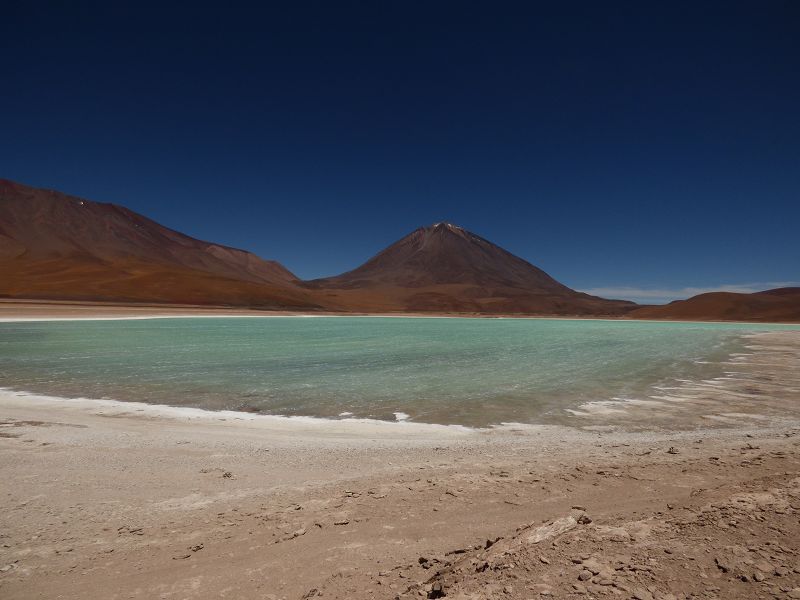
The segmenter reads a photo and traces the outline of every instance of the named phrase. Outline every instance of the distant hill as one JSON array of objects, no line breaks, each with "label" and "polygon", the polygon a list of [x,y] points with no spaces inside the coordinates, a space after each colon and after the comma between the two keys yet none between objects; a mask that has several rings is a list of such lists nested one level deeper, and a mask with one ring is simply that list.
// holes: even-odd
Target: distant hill
[{"label": "distant hill", "polygon": [[701,294],[685,300],[675,301],[666,305],[642,307],[629,313],[630,318],[649,319],[699,320],[800,322],[800,288],[779,288],[750,294],[723,292],[716,292]]},{"label": "distant hill", "polygon": [[774,321],[800,321],[800,288],[784,288],[751,294],[711,293],[661,306],[642,307],[627,301],[603,299],[570,289],[537,267],[473,233],[450,223],[439,223],[413,231],[352,271],[333,277],[302,282],[279,262],[263,259],[249,252],[193,238],[161,225],[122,206],[96,202],[0,179],[0,298],[163,303],[350,312],[446,312],[480,314],[612,316],[651,319]]},{"label": "distant hill", "polygon": [[607,300],[575,291],[560,283],[540,269],[477,235],[450,223],[438,223],[428,227],[419,228],[387,248],[358,268],[338,276],[303,283],[309,289],[319,290],[329,300],[357,310],[426,312],[432,311],[519,314],[592,315],[621,315],[638,306],[628,301]]},{"label": "distant hill", "polygon": [[124,207],[94,202],[52,191],[33,188],[6,180],[0,181],[0,296],[15,298],[38,298],[70,300],[136,301],[199,304],[243,305],[270,308],[312,308],[317,307],[309,293],[296,285],[298,279],[279,263],[262,259],[249,252],[195,239],[167,228]]}]

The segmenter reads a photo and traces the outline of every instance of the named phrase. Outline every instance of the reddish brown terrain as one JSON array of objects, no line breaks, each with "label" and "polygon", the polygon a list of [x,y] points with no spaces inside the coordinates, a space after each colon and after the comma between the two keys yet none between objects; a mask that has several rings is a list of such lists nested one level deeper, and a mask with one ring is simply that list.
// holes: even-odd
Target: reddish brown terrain
[{"label": "reddish brown terrain", "polygon": [[637,306],[631,302],[605,300],[569,289],[536,267],[476,235],[448,223],[418,229],[355,270],[336,277],[303,283],[279,263],[262,259],[245,251],[198,240],[167,228],[122,206],[94,202],[52,191],[33,188],[0,179],[0,297],[6,298],[87,301],[172,303],[281,309],[374,312],[444,312],[514,314],[621,315]]},{"label": "reddish brown terrain", "polygon": [[440,313],[529,315],[620,316],[648,319],[742,320],[755,321],[800,321],[800,288],[786,288],[750,294],[710,293],[663,306],[641,307],[629,301],[608,300],[572,290],[533,265],[473,233],[446,222],[415,230],[352,271],[333,277],[303,282],[278,262],[262,259],[250,252],[203,241],[178,233],[122,206],[96,202],[0,179],[0,298],[84,302],[147,303],[234,307],[273,310],[391,313]]},{"label": "reddish brown terrain", "polygon": [[780,288],[750,294],[723,292],[716,292],[701,294],[685,300],[671,302],[667,305],[642,307],[630,313],[629,317],[644,319],[709,320],[744,321],[800,322],[800,288]]},{"label": "reddish brown terrain", "polygon": [[316,305],[310,294],[296,286],[297,278],[279,263],[265,260],[245,251],[198,240],[169,229],[126,208],[112,204],[98,203],[52,191],[33,188],[5,180],[0,180],[0,296],[18,298],[229,305],[274,308],[314,309]]},{"label": "reddish brown terrain", "polygon": [[304,283],[308,288],[320,290],[327,299],[364,311],[426,311],[510,314],[599,315],[621,315],[636,307],[634,302],[607,300],[575,291],[563,285],[535,266],[469,231],[448,223],[439,223],[432,226],[420,228],[390,246],[356,269],[338,276]]}]

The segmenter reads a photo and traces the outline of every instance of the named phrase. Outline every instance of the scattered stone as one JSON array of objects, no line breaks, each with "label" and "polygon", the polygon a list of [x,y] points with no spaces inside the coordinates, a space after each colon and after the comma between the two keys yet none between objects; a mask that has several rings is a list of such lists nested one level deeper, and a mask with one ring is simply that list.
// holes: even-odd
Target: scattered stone
[{"label": "scattered stone", "polygon": [[667,453],[672,454],[677,454],[680,452],[674,447],[670,447],[667,452]]},{"label": "scattered stone", "polygon": [[191,552],[196,552],[203,549],[204,548],[204,544],[202,543],[194,545],[193,545],[189,547],[189,550],[193,551]]},{"label": "scattered stone", "polygon": [[774,572],[774,568],[772,564],[764,560],[756,562],[754,566],[756,571],[760,571],[764,574],[769,574]]},{"label": "scattered stone", "polygon": [[577,519],[577,523],[583,525],[589,524],[592,523],[592,520],[588,515],[584,514]]},{"label": "scattered stone", "polygon": [[584,569],[579,573],[578,578],[581,581],[587,581],[593,577],[593,576],[592,572],[586,569]]},{"label": "scattered stone", "polygon": [[604,568],[602,564],[594,558],[590,558],[583,561],[583,565],[584,569],[590,571],[592,575],[596,575],[600,573]]},{"label": "scattered stone", "polygon": [[531,534],[526,537],[525,542],[532,544],[537,544],[543,541],[560,535],[573,528],[578,524],[574,517],[570,516],[558,519],[545,525],[540,526],[532,530]]},{"label": "scattered stone", "polygon": [[437,581],[432,584],[431,589],[427,597],[430,599],[435,599],[445,597],[446,595],[444,591],[444,587],[441,582]]},{"label": "scattered stone", "polygon": [[141,527],[132,528],[128,526],[119,527],[117,531],[120,535],[124,534],[143,535],[143,528]]},{"label": "scattered stone", "polygon": [[345,525],[349,524],[350,521],[347,519],[341,519],[343,520],[338,520],[333,523],[335,525]]}]

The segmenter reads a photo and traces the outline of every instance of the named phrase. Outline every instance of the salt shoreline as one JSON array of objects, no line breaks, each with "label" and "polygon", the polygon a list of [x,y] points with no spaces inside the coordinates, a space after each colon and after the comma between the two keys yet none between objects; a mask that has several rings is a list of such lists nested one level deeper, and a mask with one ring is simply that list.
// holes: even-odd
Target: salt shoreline
[{"label": "salt shoreline", "polygon": [[[187,417],[185,411],[130,410],[130,406],[40,399],[0,394],[0,480],[13,483],[0,498],[4,526],[0,563],[11,566],[0,576],[0,596],[17,599],[109,597],[202,599],[215,596],[301,598],[316,589],[329,598],[414,598],[427,595],[437,573],[450,597],[494,591],[511,600],[525,600],[536,586],[556,597],[570,597],[581,567],[570,560],[576,552],[608,565],[627,551],[631,565],[644,562],[660,576],[647,584],[661,592],[703,592],[692,585],[717,585],[725,598],[751,598],[753,589],[719,571],[713,561],[722,547],[759,544],[770,538],[800,554],[800,529],[784,498],[800,494],[793,477],[800,476],[799,419],[788,420],[777,427],[744,422],[739,428],[611,433],[554,426],[459,434],[443,428],[396,436],[392,432],[415,432],[414,424],[390,423],[357,433],[351,428],[331,432],[288,420],[276,428],[270,419]],[[742,513],[740,529],[706,531],[703,524],[746,510],[742,497],[773,503],[781,512],[750,524]],[[619,587],[644,585],[636,576],[610,570]],[[581,584],[597,596],[606,584],[594,577]],[[692,565],[699,565],[706,578],[681,576]],[[792,570],[777,583],[800,585]],[[473,565],[487,562],[501,566],[477,573]],[[687,553],[695,557],[690,564],[668,562]],[[586,513],[591,524],[576,528],[577,519]],[[499,540],[495,551],[483,549],[486,540]],[[530,536],[548,543],[527,547]],[[518,568],[512,586],[504,575]]]},{"label": "salt shoreline", "polygon": [[[682,430],[612,431],[560,426],[506,426],[485,431],[403,422],[296,419],[114,401],[64,399],[0,390],[0,480],[9,483],[0,497],[4,523],[0,553],[0,596],[22,600],[38,598],[204,599],[210,597],[273,598],[417,598],[427,596],[437,581],[452,598],[486,597],[525,600],[541,592],[560,599],[578,593],[603,596],[609,585],[631,597],[703,596],[710,585],[724,598],[785,597],[784,590],[800,589],[800,569],[791,570],[800,551],[800,527],[792,500],[800,495],[800,418],[786,414],[771,421],[732,416],[732,427],[693,427]],[[755,336],[747,367],[769,379],[763,385],[795,387],[797,333]],[[739,547],[763,560],[758,567],[722,552]],[[758,409],[759,402],[730,388]],[[698,389],[698,402],[709,392]]]},{"label": "salt shoreline", "polygon": [[[719,426],[738,428],[739,422],[761,420],[761,426],[800,414],[791,402],[792,382],[800,386],[800,380],[791,365],[800,361],[800,331],[779,330],[766,332],[742,333],[740,337],[752,344],[763,344],[751,348],[752,352],[731,354],[728,358],[728,369],[712,380],[682,380],[677,387],[667,388],[655,386],[651,395],[625,398],[615,397],[588,401],[576,407],[564,409],[565,422],[531,423],[505,422],[481,427],[413,421],[404,412],[395,412],[395,421],[358,417],[343,413],[339,418],[331,417],[262,414],[257,412],[210,409],[104,398],[64,397],[0,386],[0,407],[38,407],[44,410],[63,410],[113,416],[136,415],[154,419],[188,422],[246,423],[249,428],[275,435],[336,436],[366,439],[378,435],[395,439],[472,438],[490,435],[536,433],[548,428],[606,431],[657,430],[665,429],[677,431]],[[754,402],[748,399],[757,384],[769,391],[770,402]],[[786,385],[776,387],[763,380],[785,380]]]},{"label": "salt shoreline", "polygon": [[192,318],[387,318],[414,319],[502,319],[534,320],[596,321],[630,323],[694,323],[748,325],[775,325],[796,327],[800,330],[800,323],[793,322],[737,321],[716,321],[665,319],[636,319],[625,317],[592,317],[548,315],[432,313],[332,313],[325,312],[261,311],[253,309],[225,307],[208,308],[200,307],[183,307],[111,304],[90,304],[59,302],[28,303],[23,301],[12,301],[0,299],[0,323],[37,322],[104,321]]},{"label": "salt shoreline", "polygon": [[[356,438],[370,438],[377,434],[406,438],[412,437],[429,438],[436,436],[463,437],[496,428],[479,429],[462,426],[415,422],[402,419],[393,422],[366,418],[351,418],[331,419],[318,417],[270,415],[230,410],[209,410],[200,408],[107,399],[73,398],[46,395],[0,387],[0,407],[28,407],[34,410],[57,410],[113,417],[138,416],[151,419],[161,419],[186,423],[192,422],[215,423],[239,423],[266,434],[327,435],[344,435]],[[533,430],[540,426],[529,425]]]},{"label": "salt shoreline", "polygon": [[[140,415],[148,418],[190,422],[230,422],[247,423],[248,427],[276,435],[338,436],[366,439],[378,435],[395,439],[465,438],[492,435],[536,433],[547,427],[601,431],[664,430],[679,431],[718,426],[738,428],[740,422],[761,420],[762,426],[796,415],[800,418],[799,408],[791,403],[792,381],[800,387],[800,380],[791,365],[800,361],[800,331],[777,330],[743,333],[738,336],[752,344],[764,343],[752,352],[731,354],[721,375],[711,380],[682,380],[677,387],[654,387],[651,394],[640,397],[613,397],[587,401],[576,407],[564,408],[564,422],[551,419],[546,423],[506,422],[481,426],[411,421],[404,412],[395,412],[395,421],[352,416],[348,413],[333,417],[264,414],[256,412],[210,409],[104,398],[64,397],[0,386],[0,406],[38,406],[48,410],[64,410],[114,416]],[[755,385],[764,388],[769,394],[769,402],[755,402],[750,399]],[[785,381],[786,385],[776,387],[764,381],[776,379]]]}]

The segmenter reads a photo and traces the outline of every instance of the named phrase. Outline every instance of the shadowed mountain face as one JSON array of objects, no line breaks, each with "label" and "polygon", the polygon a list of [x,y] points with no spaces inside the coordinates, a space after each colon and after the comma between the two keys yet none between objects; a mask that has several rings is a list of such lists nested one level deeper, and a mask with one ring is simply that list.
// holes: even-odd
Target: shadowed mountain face
[{"label": "shadowed mountain face", "polygon": [[637,306],[631,302],[606,300],[577,292],[561,284],[540,269],[475,234],[448,223],[439,223],[432,226],[418,229],[387,248],[358,268],[339,276],[306,282],[305,287],[319,290],[330,300],[361,310],[412,311],[453,311],[457,312],[604,315],[622,314]]},{"label": "shadowed mountain face", "polygon": [[123,207],[89,201],[52,191],[37,189],[0,179],[0,295],[9,297],[89,300],[167,302],[179,303],[248,305],[275,308],[313,308],[315,304],[307,292],[297,287],[297,278],[277,262],[264,260],[248,252],[195,239],[172,230]]},{"label": "shadowed mountain face", "polygon": [[675,301],[663,306],[642,307],[630,313],[632,318],[651,319],[702,320],[796,322],[800,322],[800,288],[779,288],[750,294],[723,292],[716,292],[701,294],[685,300]]}]

